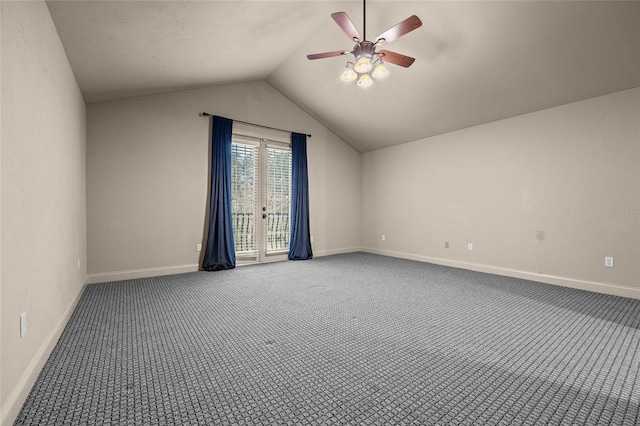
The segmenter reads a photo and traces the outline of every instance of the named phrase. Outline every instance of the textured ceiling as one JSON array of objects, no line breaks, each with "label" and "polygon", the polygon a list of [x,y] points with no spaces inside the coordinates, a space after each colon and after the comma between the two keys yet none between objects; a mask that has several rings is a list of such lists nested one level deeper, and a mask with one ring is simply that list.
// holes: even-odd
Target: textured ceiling
[{"label": "textured ceiling", "polygon": [[348,58],[340,57],[309,61],[305,54],[352,48],[353,44],[330,17],[331,12],[346,11],[361,32],[364,26],[361,1],[63,1],[51,0],[47,3],[86,101],[92,103],[197,87],[263,79],[358,150],[364,152],[588,98],[640,86],[640,2],[604,1],[367,1],[367,39],[371,38],[415,13],[424,25],[384,48],[417,58],[409,69],[388,65],[392,75],[364,90],[353,84],[338,80]]}]

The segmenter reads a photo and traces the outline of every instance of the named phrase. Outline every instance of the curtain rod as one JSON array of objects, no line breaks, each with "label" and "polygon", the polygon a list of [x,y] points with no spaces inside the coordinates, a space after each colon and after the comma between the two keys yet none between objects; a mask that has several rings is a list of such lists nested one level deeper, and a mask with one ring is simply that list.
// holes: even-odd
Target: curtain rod
[{"label": "curtain rod", "polygon": [[[264,128],[279,131],[288,132],[286,133],[291,133],[291,131],[272,127],[247,122],[239,120],[233,120],[233,121],[245,124]],[[205,117],[211,117],[215,116],[206,112],[202,112],[198,114],[200,115],[198,116]],[[310,134],[306,134],[309,138],[313,136]]]}]

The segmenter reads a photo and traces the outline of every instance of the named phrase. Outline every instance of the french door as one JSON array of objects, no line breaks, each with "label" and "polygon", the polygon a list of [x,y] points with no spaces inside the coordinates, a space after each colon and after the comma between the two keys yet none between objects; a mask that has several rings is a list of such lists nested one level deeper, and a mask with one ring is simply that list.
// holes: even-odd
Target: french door
[{"label": "french door", "polygon": [[257,262],[286,259],[289,250],[291,173],[291,150],[288,144],[243,136],[234,135],[232,145],[232,211],[234,238],[237,262]]}]

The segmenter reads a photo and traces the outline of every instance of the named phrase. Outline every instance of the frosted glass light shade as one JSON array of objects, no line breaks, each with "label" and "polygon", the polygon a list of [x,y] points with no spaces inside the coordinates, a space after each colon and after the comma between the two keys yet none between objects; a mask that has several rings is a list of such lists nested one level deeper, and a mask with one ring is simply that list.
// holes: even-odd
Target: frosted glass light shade
[{"label": "frosted glass light shade", "polygon": [[350,67],[347,67],[344,71],[341,76],[341,80],[346,82],[350,82],[356,80],[358,76],[354,69]]},{"label": "frosted glass light shade", "polygon": [[387,69],[384,65],[385,64],[379,63],[375,68],[371,74],[372,77],[377,79],[381,79],[386,77],[389,75],[389,71]]},{"label": "frosted glass light shade", "polygon": [[363,74],[360,78],[357,83],[359,87],[365,88],[369,87],[373,84],[373,80],[369,74]]},{"label": "frosted glass light shade", "polygon": [[366,73],[370,71],[373,67],[373,66],[369,58],[365,56],[361,56],[357,61],[354,67],[355,71],[362,74],[362,73]]}]

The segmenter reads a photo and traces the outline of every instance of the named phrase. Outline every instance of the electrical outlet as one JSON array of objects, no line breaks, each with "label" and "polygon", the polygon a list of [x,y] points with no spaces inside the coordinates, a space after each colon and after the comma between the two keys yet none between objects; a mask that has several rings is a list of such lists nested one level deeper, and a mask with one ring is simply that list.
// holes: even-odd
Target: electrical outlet
[{"label": "electrical outlet", "polygon": [[450,247],[449,242],[450,241],[445,241],[444,247],[447,248],[449,248]]},{"label": "electrical outlet", "polygon": [[467,248],[468,251],[472,251],[473,249],[473,245],[472,243],[468,243]]},{"label": "electrical outlet", "polygon": [[605,257],[605,261],[604,265],[607,267],[609,267],[613,268],[614,266],[614,258],[612,257]]},{"label": "electrical outlet", "polygon": [[200,243],[198,243],[196,249],[199,253],[202,249],[202,244]]},{"label": "electrical outlet", "polygon": [[20,333],[20,338],[22,338],[26,335],[27,327],[27,319],[26,312],[20,315],[19,329]]},{"label": "electrical outlet", "polygon": [[381,236],[381,240],[384,241],[385,241],[385,238],[386,240],[385,234],[382,234]]}]

